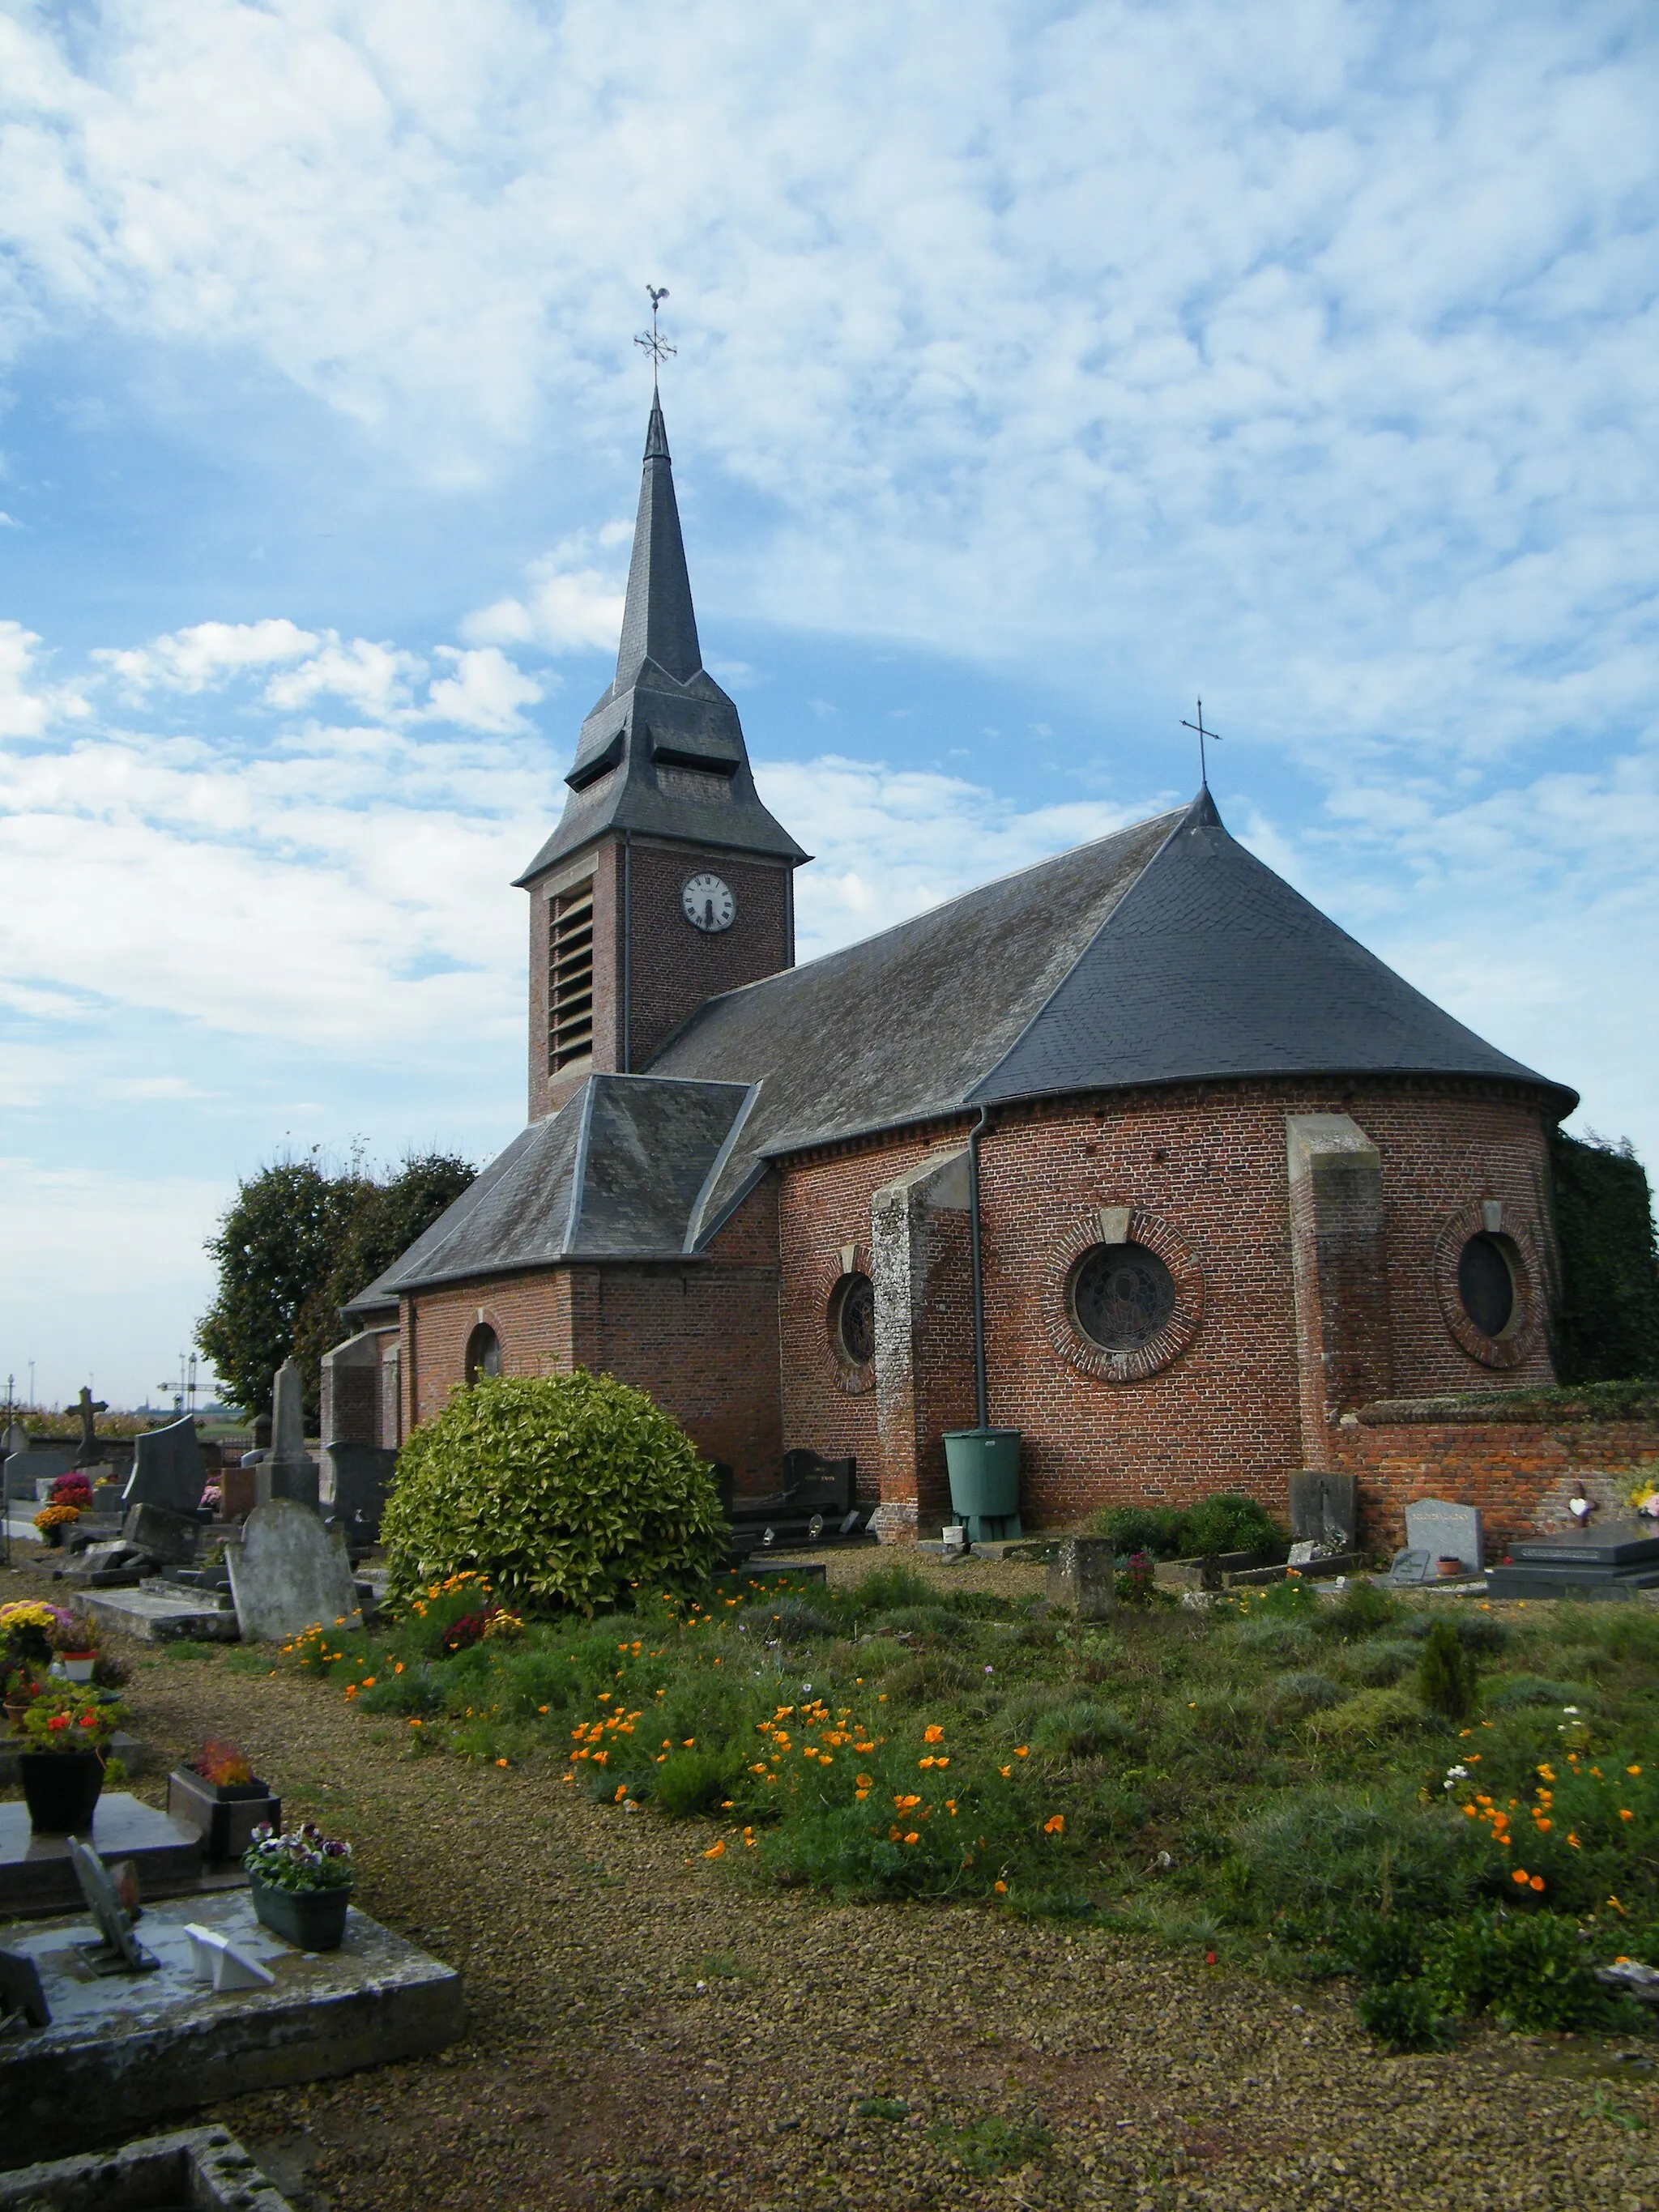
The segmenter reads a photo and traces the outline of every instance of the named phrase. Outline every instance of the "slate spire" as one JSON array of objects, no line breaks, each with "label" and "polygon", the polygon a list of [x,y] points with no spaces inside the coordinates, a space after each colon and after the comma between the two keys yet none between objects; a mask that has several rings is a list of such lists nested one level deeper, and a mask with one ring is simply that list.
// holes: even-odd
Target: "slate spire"
[{"label": "slate spire", "polygon": [[701,666],[701,654],[672,475],[672,461],[659,399],[653,389],[614,690],[619,695],[632,686],[647,659],[683,684],[690,681]]}]

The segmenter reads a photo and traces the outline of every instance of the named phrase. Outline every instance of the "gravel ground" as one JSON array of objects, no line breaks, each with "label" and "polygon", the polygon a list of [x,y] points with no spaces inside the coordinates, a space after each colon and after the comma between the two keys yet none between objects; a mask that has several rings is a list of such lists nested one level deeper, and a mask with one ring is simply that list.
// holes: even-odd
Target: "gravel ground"
[{"label": "gravel ground", "polygon": [[[138,1789],[159,1802],[165,1767],[209,1731],[241,1741],[294,1814],[310,1814],[355,1840],[365,1909],[464,1969],[470,2002],[466,2038],[441,2056],[216,2108],[309,2212],[517,2212],[568,2206],[933,2208],[1200,2207],[1243,2212],[1302,2207],[1646,2208],[1659,2201],[1659,2100],[1651,2069],[1589,2039],[1483,2037],[1446,2056],[1385,2058],[1373,2051],[1339,1990],[1280,1988],[1133,1940],[947,1907],[847,1907],[748,1886],[740,1869],[697,1857],[702,1831],[586,1805],[543,1765],[502,1771],[410,1753],[408,1735],[303,1678],[237,1674],[214,1659],[144,1658],[130,1693],[156,1766]],[[988,2115],[1043,2117],[1053,2150],[1009,2175],[976,2175],[929,2135]],[[1006,1589],[1037,1570],[966,1566],[938,1571]],[[859,2099],[904,2099],[908,2118],[857,2118]]]}]

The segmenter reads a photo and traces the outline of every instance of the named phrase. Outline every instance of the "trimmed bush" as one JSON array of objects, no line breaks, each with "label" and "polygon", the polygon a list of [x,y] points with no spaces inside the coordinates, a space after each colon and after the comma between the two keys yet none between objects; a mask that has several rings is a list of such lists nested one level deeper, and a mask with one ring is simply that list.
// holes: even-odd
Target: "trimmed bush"
[{"label": "trimmed bush", "polygon": [[1476,1694],[1476,1668],[1473,1655],[1467,1651],[1450,1620],[1436,1620],[1425,1640],[1418,1668],[1418,1690],[1424,1707],[1449,1723],[1457,1725],[1468,1720],[1474,1710]]},{"label": "trimmed bush", "polygon": [[592,1612],[626,1601],[631,1587],[684,1588],[705,1579],[721,1555],[725,1529],[714,1478],[684,1431],[643,1394],[606,1376],[578,1371],[566,1376],[484,1378],[453,1395],[443,1413],[416,1431],[403,1448],[381,1525],[394,1600],[405,1600],[460,1571],[477,1571],[507,1602]]},{"label": "trimmed bush", "polygon": [[1415,1644],[1400,1637],[1378,1637],[1357,1644],[1342,1653],[1338,1662],[1343,1674],[1352,1680],[1368,1687],[1390,1687],[1419,1664],[1419,1654]]},{"label": "trimmed bush", "polygon": [[1329,1677],[1316,1670],[1298,1670],[1286,1674],[1268,1686],[1268,1707],[1276,1719],[1297,1719],[1336,1705],[1342,1702],[1344,1692]]}]

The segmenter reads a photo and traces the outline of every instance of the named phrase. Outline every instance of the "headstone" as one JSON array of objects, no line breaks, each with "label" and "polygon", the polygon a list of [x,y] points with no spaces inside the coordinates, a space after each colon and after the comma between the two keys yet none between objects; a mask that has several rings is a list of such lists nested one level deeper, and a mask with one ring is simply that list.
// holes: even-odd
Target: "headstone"
[{"label": "headstone", "polygon": [[361,1626],[361,1616],[348,1557],[338,1531],[325,1529],[315,1513],[294,1499],[277,1498],[255,1506],[245,1524],[240,1544],[227,1544],[227,1556],[240,1634],[246,1641],[282,1641],[316,1624]]},{"label": "headstone", "polygon": [[1067,1537],[1061,1543],[1048,1570],[1048,1595],[1050,1601],[1070,1607],[1080,1622],[1109,1618],[1115,1607],[1115,1564],[1112,1541],[1106,1538]]},{"label": "headstone", "polygon": [[27,1451],[29,1448],[29,1440],[26,1428],[14,1420],[9,1423],[0,1436],[0,1461],[9,1458],[15,1453]]},{"label": "headstone", "polygon": [[1405,1587],[1417,1586],[1437,1578],[1431,1556],[1426,1552],[1407,1547],[1397,1551],[1393,1556],[1389,1574],[1385,1578],[1389,1583]]},{"label": "headstone", "polygon": [[122,1495],[127,1508],[140,1504],[158,1506],[171,1513],[193,1515],[199,1505],[206,1475],[193,1419],[187,1416],[164,1427],[141,1434],[136,1439],[133,1467]]},{"label": "headstone", "polygon": [[320,1496],[322,1506],[332,1516],[343,1523],[353,1540],[372,1543],[378,1534],[380,1515],[396,1466],[397,1451],[356,1442],[337,1441],[324,1449]]},{"label": "headstone", "polygon": [[10,2033],[25,2033],[31,2027],[49,2027],[52,2016],[35,1961],[22,1954],[0,1949],[0,2038]]},{"label": "headstone", "polygon": [[1410,1502],[1405,1510],[1407,1547],[1428,1553],[1431,1563],[1429,1580],[1437,1578],[1437,1562],[1443,1558],[1458,1559],[1467,1574],[1480,1574],[1485,1567],[1480,1515],[1478,1509],[1439,1499],[1427,1498]]},{"label": "headstone", "polygon": [[113,1881],[99,1854],[73,1837],[69,1838],[69,1854],[100,1940],[97,1944],[75,1947],[94,1973],[146,1972],[155,1970],[160,1962],[136,1942],[131,1932],[133,1915],[124,1906]]},{"label": "headstone", "polygon": [[274,1381],[270,1449],[256,1465],[256,1496],[260,1505],[281,1499],[290,1500],[317,1512],[320,1504],[320,1472],[317,1462],[306,1453],[302,1378],[299,1368],[291,1358],[278,1369]]},{"label": "headstone", "polygon": [[1508,1597],[1628,1598],[1638,1591],[1659,1587],[1659,1533],[1650,1520],[1626,1519],[1589,1530],[1573,1529],[1512,1543],[1502,1563],[1487,1571],[1488,1595]]},{"label": "headstone", "polygon": [[1295,1538],[1346,1551],[1356,1546],[1358,1531],[1357,1481],[1353,1475],[1319,1470],[1295,1471],[1289,1475],[1289,1504],[1292,1531]]},{"label": "headstone", "polygon": [[21,1499],[33,1503],[36,1497],[36,1485],[45,1480],[48,1484],[74,1469],[74,1454],[57,1448],[33,1446],[9,1455],[4,1464],[4,1489],[7,1501]]},{"label": "headstone", "polygon": [[165,1565],[181,1564],[194,1557],[200,1527],[195,1517],[141,1501],[130,1506],[121,1528],[121,1540]]}]

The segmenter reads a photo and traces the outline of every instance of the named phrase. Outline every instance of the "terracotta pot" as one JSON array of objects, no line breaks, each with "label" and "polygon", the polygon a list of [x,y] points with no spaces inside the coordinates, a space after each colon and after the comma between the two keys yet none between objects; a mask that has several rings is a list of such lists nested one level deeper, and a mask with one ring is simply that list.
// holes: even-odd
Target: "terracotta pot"
[{"label": "terracotta pot", "polygon": [[343,1940],[351,1895],[349,1888],[336,1888],[312,1891],[292,1891],[265,1883],[257,1874],[250,1874],[250,1887],[257,1918],[270,1930],[305,1952],[320,1952],[338,1948]]},{"label": "terracotta pot", "polygon": [[25,1698],[7,1700],[4,1710],[7,1720],[14,1732],[21,1733],[24,1719],[32,1700]]},{"label": "terracotta pot", "polygon": [[94,1814],[104,1782],[104,1761],[99,1753],[90,1751],[21,1752],[18,1758],[19,1772],[33,1829],[44,1834],[90,1833]]},{"label": "terracotta pot", "polygon": [[1437,1574],[1443,1578],[1453,1578],[1462,1576],[1464,1571],[1464,1564],[1460,1558],[1442,1556],[1437,1559]]}]

